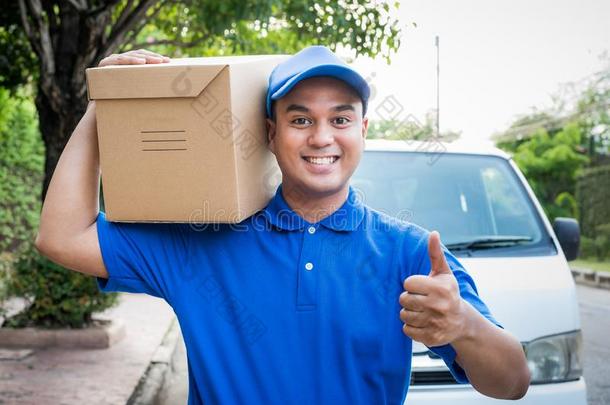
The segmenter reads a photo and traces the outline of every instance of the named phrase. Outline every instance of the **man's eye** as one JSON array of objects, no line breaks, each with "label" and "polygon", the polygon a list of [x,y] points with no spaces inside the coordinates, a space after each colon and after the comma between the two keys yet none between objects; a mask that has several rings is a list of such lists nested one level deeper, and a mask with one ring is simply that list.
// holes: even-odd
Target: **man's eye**
[{"label": "man's eye", "polygon": [[348,118],[344,117],[338,117],[333,120],[335,124],[340,125],[345,125],[349,123],[350,121]]},{"label": "man's eye", "polygon": [[306,125],[310,123],[310,120],[309,120],[305,118],[301,117],[293,120],[292,123],[296,125]]}]

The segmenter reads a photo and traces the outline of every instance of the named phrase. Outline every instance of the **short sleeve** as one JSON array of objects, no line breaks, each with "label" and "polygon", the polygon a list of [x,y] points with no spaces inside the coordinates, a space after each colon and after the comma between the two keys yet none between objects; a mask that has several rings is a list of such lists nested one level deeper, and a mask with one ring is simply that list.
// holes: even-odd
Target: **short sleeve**
[{"label": "short sleeve", "polygon": [[144,293],[168,300],[172,288],[173,270],[180,269],[188,256],[188,235],[183,224],[153,223],[118,223],[106,221],[105,213],[100,212],[97,218],[97,227],[98,239],[103,260],[109,276],[107,279],[98,277],[96,279],[100,291],[105,292],[119,291],[123,292]]},{"label": "short sleeve", "polygon": [[[461,297],[470,304],[481,314],[488,320],[498,327],[503,328],[501,324],[494,318],[487,306],[479,296],[475,282],[455,256],[443,245],[442,247],[447,261],[458,283]],[[431,265],[428,253],[428,243],[427,243],[429,232],[416,226],[412,234],[415,248],[411,251],[412,257],[411,263],[416,266],[409,269],[408,275],[415,274],[428,274],[431,268]],[[441,346],[429,347],[431,351],[441,357],[458,383],[465,384],[470,383],[464,371],[455,360],[456,353],[451,344]]]}]

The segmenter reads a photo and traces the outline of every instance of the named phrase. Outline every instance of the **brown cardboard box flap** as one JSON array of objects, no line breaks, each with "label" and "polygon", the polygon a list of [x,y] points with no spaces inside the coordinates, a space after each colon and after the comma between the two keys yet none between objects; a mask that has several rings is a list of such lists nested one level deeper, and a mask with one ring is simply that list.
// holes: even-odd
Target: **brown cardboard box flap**
[{"label": "brown cardboard box flap", "polygon": [[[181,97],[197,97],[208,85],[227,65],[226,63],[216,64],[205,63],[184,65],[177,60],[168,63],[160,64],[134,65],[119,65],[86,69],[89,96],[90,100],[105,99],[160,98]],[[196,59],[209,59],[207,58],[192,58]]]}]

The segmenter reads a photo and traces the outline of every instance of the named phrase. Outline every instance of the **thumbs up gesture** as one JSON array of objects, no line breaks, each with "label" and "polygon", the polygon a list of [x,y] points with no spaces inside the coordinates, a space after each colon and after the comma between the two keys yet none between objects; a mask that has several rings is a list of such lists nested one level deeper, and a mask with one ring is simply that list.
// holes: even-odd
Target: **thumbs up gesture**
[{"label": "thumbs up gesture", "polygon": [[405,291],[400,296],[399,301],[401,305],[400,318],[403,322],[403,331],[407,336],[428,346],[441,346],[455,341],[463,335],[466,302],[460,296],[458,284],[446,260],[441,247],[440,236],[438,232],[434,231],[429,234],[428,249],[431,266],[429,275],[414,275],[405,279],[404,284]]}]

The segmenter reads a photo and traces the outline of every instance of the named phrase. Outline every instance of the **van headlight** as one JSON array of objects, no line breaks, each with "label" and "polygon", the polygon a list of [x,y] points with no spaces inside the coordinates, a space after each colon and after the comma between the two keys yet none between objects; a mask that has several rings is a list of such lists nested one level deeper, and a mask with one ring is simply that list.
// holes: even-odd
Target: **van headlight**
[{"label": "van headlight", "polygon": [[579,379],[582,375],[582,336],[580,331],[563,334],[551,336],[538,339],[524,344],[524,348],[526,355],[528,364],[531,374],[531,384],[553,383]]}]

